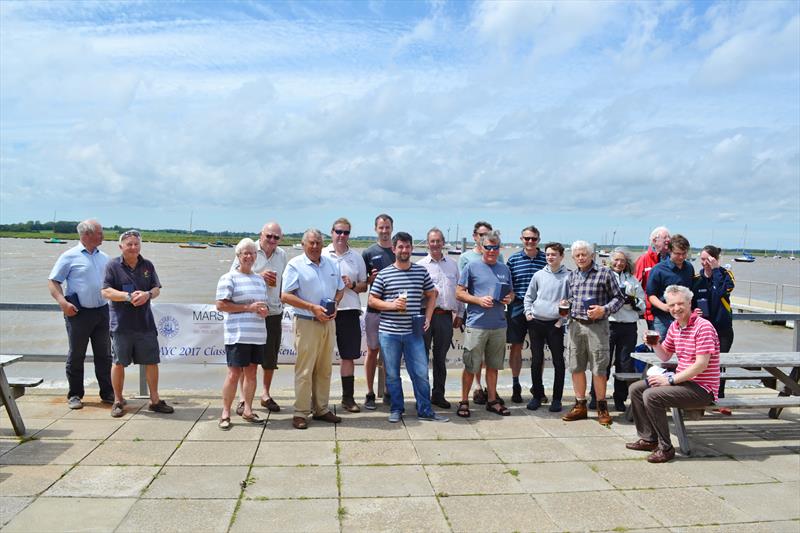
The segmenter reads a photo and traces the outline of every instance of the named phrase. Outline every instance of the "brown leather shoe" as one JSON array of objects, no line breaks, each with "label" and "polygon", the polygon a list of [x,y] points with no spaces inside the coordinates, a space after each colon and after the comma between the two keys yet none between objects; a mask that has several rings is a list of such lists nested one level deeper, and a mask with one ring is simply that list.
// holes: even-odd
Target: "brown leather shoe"
[{"label": "brown leather shoe", "polygon": [[613,420],[609,413],[608,409],[608,405],[606,400],[599,400],[597,403],[597,417],[598,421],[601,425],[608,426],[612,424]]},{"label": "brown leather shoe", "polygon": [[330,410],[323,415],[314,415],[312,418],[315,420],[327,422],[336,424],[342,421],[341,417],[333,414]]},{"label": "brown leather shoe", "polygon": [[626,443],[625,445],[627,449],[639,451],[645,451],[652,452],[658,449],[658,442],[652,442],[642,439],[640,439],[635,442]]},{"label": "brown leather shoe", "polygon": [[295,416],[293,419],[292,424],[295,429],[300,429],[302,430],[307,429],[308,425],[304,417]]},{"label": "brown leather shoe", "polygon": [[663,463],[671,461],[675,456],[675,450],[673,446],[667,450],[657,449],[650,455],[647,457],[647,461],[651,463]]},{"label": "brown leather shoe", "polygon": [[562,421],[573,421],[585,419],[588,417],[587,402],[586,400],[576,400],[576,403],[568,413],[562,417]]},{"label": "brown leather shoe", "polygon": [[353,398],[343,398],[341,404],[342,408],[351,413],[359,413],[361,410]]}]

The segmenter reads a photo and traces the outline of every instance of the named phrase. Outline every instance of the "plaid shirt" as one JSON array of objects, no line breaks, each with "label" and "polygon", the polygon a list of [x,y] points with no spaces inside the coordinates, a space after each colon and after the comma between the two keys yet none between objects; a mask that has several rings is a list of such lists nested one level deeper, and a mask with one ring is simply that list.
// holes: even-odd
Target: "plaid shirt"
[{"label": "plaid shirt", "polygon": [[593,265],[585,275],[578,270],[572,271],[568,279],[567,288],[567,293],[571,303],[571,317],[588,321],[586,300],[591,298],[595,299],[594,305],[604,306],[606,310],[606,317],[620,309],[624,303],[624,298],[616,278],[608,267]]}]

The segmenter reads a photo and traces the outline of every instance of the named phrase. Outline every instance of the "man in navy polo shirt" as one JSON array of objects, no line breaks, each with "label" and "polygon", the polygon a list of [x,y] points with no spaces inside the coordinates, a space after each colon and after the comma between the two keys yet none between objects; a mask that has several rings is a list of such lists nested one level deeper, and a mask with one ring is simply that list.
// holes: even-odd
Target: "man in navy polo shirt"
[{"label": "man in navy polo shirt", "polygon": [[153,264],[140,255],[141,245],[140,232],[128,229],[119,236],[119,245],[122,255],[109,261],[106,270],[102,293],[104,297],[111,301],[111,328],[113,355],[113,365],[111,373],[114,395],[111,417],[123,417],[125,401],[123,395],[125,368],[132,363],[145,366],[146,376],[150,398],[149,410],[160,413],[173,413],[174,409],[159,398],[158,390],[160,352],[157,337],[157,331],[149,301],[159,296],[161,286]]},{"label": "man in navy polo shirt", "polygon": [[662,341],[666,338],[667,329],[674,320],[664,299],[664,292],[668,286],[673,285],[683,286],[691,290],[693,286],[694,270],[693,266],[687,259],[690,249],[689,241],[683,236],[675,233],[671,238],[668,246],[670,254],[669,258],[657,264],[650,272],[646,288],[647,299],[650,303],[654,319],[654,328],[659,334]]}]

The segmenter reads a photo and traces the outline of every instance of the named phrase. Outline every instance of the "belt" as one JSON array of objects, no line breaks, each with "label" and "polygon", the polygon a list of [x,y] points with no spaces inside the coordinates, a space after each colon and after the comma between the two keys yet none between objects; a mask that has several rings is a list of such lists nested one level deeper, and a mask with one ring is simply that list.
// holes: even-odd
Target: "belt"
[{"label": "belt", "polygon": [[599,320],[588,319],[584,319],[573,317],[572,318],[572,319],[580,323],[585,325],[589,325],[594,324],[599,322]]},{"label": "belt", "polygon": [[315,317],[302,314],[295,314],[294,316],[299,319],[307,320],[312,321],[320,321]]},{"label": "belt", "polygon": [[452,312],[454,311],[445,309],[439,308],[438,307],[434,309],[433,314],[439,315],[448,314],[452,314]]}]

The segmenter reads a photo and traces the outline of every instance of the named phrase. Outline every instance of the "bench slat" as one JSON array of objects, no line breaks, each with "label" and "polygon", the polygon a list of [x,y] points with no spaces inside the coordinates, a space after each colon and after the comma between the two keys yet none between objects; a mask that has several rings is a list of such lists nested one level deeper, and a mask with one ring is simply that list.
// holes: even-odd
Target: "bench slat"
[{"label": "bench slat", "polygon": [[713,404],[706,409],[713,409],[723,407],[740,409],[751,408],[755,409],[762,408],[773,408],[800,407],[800,396],[776,396],[772,397],[740,397],[720,398]]},{"label": "bench slat", "polygon": [[43,378],[9,378],[8,380],[10,387],[35,387],[43,383]]}]

